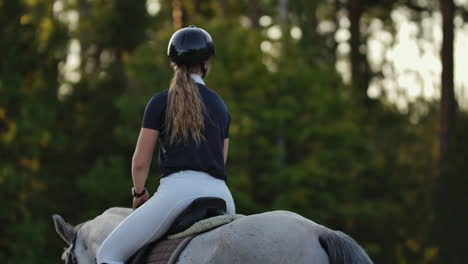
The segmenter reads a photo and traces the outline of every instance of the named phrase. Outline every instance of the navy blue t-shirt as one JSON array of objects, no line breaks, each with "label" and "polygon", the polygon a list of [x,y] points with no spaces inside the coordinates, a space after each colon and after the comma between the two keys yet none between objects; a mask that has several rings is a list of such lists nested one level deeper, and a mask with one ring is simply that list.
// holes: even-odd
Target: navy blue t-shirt
[{"label": "navy blue t-shirt", "polygon": [[219,179],[226,180],[226,176],[225,165],[223,156],[224,140],[229,137],[230,116],[226,105],[219,95],[217,95],[214,91],[199,83],[194,83],[198,89],[206,110],[204,118],[205,122],[204,137],[198,145],[190,136],[186,143],[170,143],[168,134],[165,128],[165,121],[168,93],[167,89],[153,96],[147,105],[144,114],[142,127],[160,131],[159,142],[159,158],[161,178],[178,171],[188,170],[192,170],[205,172]]}]

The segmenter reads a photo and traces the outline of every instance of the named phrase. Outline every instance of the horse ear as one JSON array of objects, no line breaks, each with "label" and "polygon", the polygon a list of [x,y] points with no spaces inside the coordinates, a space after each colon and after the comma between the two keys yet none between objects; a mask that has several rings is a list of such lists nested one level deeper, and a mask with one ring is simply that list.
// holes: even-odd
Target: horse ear
[{"label": "horse ear", "polygon": [[76,231],[74,227],[66,222],[65,221],[60,215],[54,214],[52,217],[54,222],[56,231],[63,239],[66,243],[70,245],[73,241],[72,241],[76,234]]}]

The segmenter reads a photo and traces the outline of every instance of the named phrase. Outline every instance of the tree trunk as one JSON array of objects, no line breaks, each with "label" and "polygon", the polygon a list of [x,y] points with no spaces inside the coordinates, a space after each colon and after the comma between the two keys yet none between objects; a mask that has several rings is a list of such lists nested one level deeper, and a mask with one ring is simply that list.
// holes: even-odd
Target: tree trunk
[{"label": "tree trunk", "polygon": [[286,23],[287,19],[288,11],[288,0],[279,0],[278,5],[279,18],[281,23]]},{"label": "tree trunk", "polygon": [[455,144],[454,132],[455,110],[454,82],[453,78],[454,60],[453,56],[454,50],[453,44],[454,40],[454,5],[452,1],[440,0],[440,4],[443,20],[443,39],[441,55],[441,59],[443,68],[441,77],[442,81],[441,93],[440,112],[439,143],[440,141],[439,173],[435,188],[435,204],[434,209],[436,238],[435,239],[439,247],[440,257],[441,263],[463,263],[458,257],[463,252],[459,252],[461,239],[456,239],[457,235],[451,232],[457,230],[457,224],[460,220],[457,215],[456,211],[457,201],[454,200],[456,194],[452,192],[452,188],[456,186],[456,175],[452,173],[451,162],[451,157],[453,157],[453,151]]},{"label": "tree trunk", "polygon": [[307,20],[307,28],[309,28],[308,33],[308,38],[314,43],[324,43],[321,41],[326,41],[318,34],[317,27],[318,29],[319,20],[317,16],[317,3],[313,2],[309,3],[306,9],[305,16]]},{"label": "tree trunk", "polygon": [[350,30],[351,36],[350,40],[351,54],[350,53],[352,78],[353,84],[357,84],[357,80],[359,75],[359,68],[358,68],[360,56],[359,48],[360,44],[360,21],[361,13],[360,0],[348,0],[348,14],[350,22]]},{"label": "tree trunk", "polygon": [[362,44],[361,37],[360,21],[363,9],[361,0],[348,0],[347,7],[348,11],[348,15],[350,22],[350,31],[351,35],[349,43],[351,48],[350,55],[352,82],[354,93],[359,99],[363,103],[367,106],[369,99],[367,95],[367,91],[369,80],[369,75],[366,56],[361,52],[361,48]]},{"label": "tree trunk", "polygon": [[182,0],[173,0],[172,3],[172,11],[173,25],[175,30],[177,30],[185,26],[185,15]]},{"label": "tree trunk", "polygon": [[[339,13],[342,7],[339,0],[334,0],[334,5],[335,13],[334,17],[335,29],[336,32],[340,27],[339,20]],[[336,65],[337,59],[337,52],[338,44],[336,40],[334,38],[334,33],[333,36],[333,44],[332,49],[333,57],[333,61]]]},{"label": "tree trunk", "polygon": [[227,5],[226,0],[219,0],[220,10],[221,8],[221,13],[222,17],[226,17],[227,15]]},{"label": "tree trunk", "polygon": [[[80,56],[81,60],[80,63],[80,68],[81,76],[85,76],[85,69],[87,62],[87,50],[89,45],[82,39],[84,39],[81,32],[79,40],[80,44]],[[88,0],[80,0],[78,8],[79,12],[79,17],[80,21],[85,20],[89,18],[89,5]]]},{"label": "tree trunk", "polygon": [[452,133],[455,110],[454,85],[453,77],[454,63],[453,55],[454,51],[453,43],[454,39],[454,26],[453,22],[454,14],[454,5],[452,1],[440,0],[441,8],[443,19],[443,38],[441,58],[443,68],[442,73],[441,101],[440,126],[440,158],[442,162],[447,156],[450,137]]},{"label": "tree trunk", "polygon": [[260,9],[258,0],[249,0],[248,3],[248,11],[249,15],[252,25],[253,28],[259,28]]},{"label": "tree trunk", "polygon": [[[276,158],[275,165],[276,173],[274,181],[274,190],[276,193],[280,193],[283,185],[284,175],[284,169],[286,166],[286,153],[287,153],[285,121],[284,119],[280,114],[277,121],[276,138]],[[287,17],[288,13],[288,0],[278,0],[278,18],[282,33],[282,38],[283,50],[287,50],[288,40],[289,42],[288,27],[288,21]],[[287,91],[287,80],[283,79],[280,85],[281,86],[280,91]],[[275,200],[273,204],[277,204],[281,200],[281,195],[278,195]],[[281,110],[281,104],[279,99],[276,102]]]}]

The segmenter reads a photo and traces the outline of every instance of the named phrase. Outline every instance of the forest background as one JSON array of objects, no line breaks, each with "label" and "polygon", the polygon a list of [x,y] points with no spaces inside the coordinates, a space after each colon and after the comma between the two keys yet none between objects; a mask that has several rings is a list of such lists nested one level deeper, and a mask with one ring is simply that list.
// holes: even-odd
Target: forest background
[{"label": "forest background", "polygon": [[[51,215],[57,212],[74,225],[90,219],[112,206],[131,206],[131,161],[145,106],[152,95],[167,88],[171,77],[166,51],[169,38],[176,29],[193,24],[206,29],[215,40],[216,54],[205,82],[224,99],[232,115],[230,149],[227,167],[229,182],[239,213],[250,214],[279,209],[293,211],[328,227],[344,231],[361,243],[376,263],[387,264],[465,263],[468,258],[467,237],[468,142],[465,134],[468,127],[468,0],[248,0],[149,0],[145,1],[103,0],[0,0],[0,263],[58,263],[64,243],[54,231]],[[158,185],[158,167],[155,159],[147,186],[154,192]]]}]

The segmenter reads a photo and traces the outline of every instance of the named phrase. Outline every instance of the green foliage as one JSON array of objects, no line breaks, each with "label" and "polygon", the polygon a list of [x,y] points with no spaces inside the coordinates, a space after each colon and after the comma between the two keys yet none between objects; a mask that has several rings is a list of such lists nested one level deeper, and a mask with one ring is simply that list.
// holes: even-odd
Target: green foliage
[{"label": "green foliage", "polygon": [[[230,149],[227,167],[230,187],[239,213],[249,214],[278,209],[295,211],[321,224],[347,232],[364,245],[376,263],[435,263],[437,250],[429,239],[432,213],[431,188],[435,181],[437,166],[437,107],[429,103],[429,112],[416,123],[410,121],[411,114],[402,114],[378,101],[366,106],[351,93],[351,87],[344,84],[336,71],[333,37],[317,35],[311,28],[311,14],[320,13],[316,19],[330,19],[334,9],[324,1],[291,1],[289,22],[304,29],[302,40],[295,40],[286,36],[279,40],[269,39],[264,28],[241,26],[239,20],[249,3],[226,1],[229,12],[222,18],[219,1],[185,2],[188,22],[207,29],[215,40],[216,54],[205,82],[225,100],[231,114]],[[0,200],[5,201],[1,210],[0,263],[49,263],[58,261],[64,243],[55,233],[50,215],[57,212],[70,222],[76,224],[91,218],[112,206],[130,206],[131,160],[145,106],[152,95],[167,88],[172,75],[166,55],[167,43],[174,30],[171,19],[171,4],[167,1],[161,2],[161,11],[151,18],[146,12],[145,1],[81,1],[68,1],[62,12],[77,11],[81,19],[75,29],[53,14],[53,2],[0,0],[0,22],[2,26],[0,88]],[[458,116],[457,153],[454,157],[454,175],[466,174],[467,141],[462,137],[468,123],[466,114]],[[71,38],[80,41],[79,81],[69,81],[59,72],[66,60]],[[159,184],[156,156],[146,185],[153,193]],[[275,17],[277,1],[261,1],[261,12]],[[463,211],[463,185],[454,185],[457,212]],[[271,43],[272,53],[260,51],[261,43]],[[369,14],[380,17],[383,11],[372,5]],[[63,84],[71,86],[70,92],[58,97]]]}]

